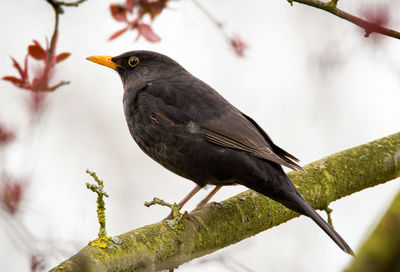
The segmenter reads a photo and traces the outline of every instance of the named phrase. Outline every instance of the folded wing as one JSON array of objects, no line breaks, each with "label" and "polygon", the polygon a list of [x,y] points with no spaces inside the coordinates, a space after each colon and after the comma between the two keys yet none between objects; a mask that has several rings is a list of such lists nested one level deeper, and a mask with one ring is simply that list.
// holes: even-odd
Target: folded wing
[{"label": "folded wing", "polygon": [[231,109],[216,119],[208,120],[200,126],[203,132],[205,139],[215,144],[226,147],[243,151],[248,153],[256,157],[274,162],[295,170],[303,170],[296,162],[297,158],[275,145],[264,131],[259,127],[255,121],[243,114],[238,110],[232,107]]}]

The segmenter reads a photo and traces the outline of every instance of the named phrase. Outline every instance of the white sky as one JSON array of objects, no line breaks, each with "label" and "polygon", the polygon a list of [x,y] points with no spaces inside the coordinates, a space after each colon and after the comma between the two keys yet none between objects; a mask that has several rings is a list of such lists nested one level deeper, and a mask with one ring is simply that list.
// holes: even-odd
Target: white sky
[{"label": "white sky", "polygon": [[[177,1],[153,23],[153,28],[163,38],[159,44],[150,44],[143,40],[133,43],[137,33],[129,32],[113,42],[106,42],[107,37],[123,26],[112,20],[108,10],[109,1],[89,0],[78,8],[69,8],[61,18],[58,52],[67,51],[73,55],[59,66],[54,80],[71,80],[71,85],[60,88],[51,96],[49,105],[36,131],[26,126],[27,114],[24,99],[26,93],[0,80],[0,122],[19,129],[17,142],[8,149],[5,157],[7,169],[17,178],[32,177],[20,218],[33,234],[34,247],[45,250],[52,267],[96,237],[98,229],[95,208],[95,195],[85,189],[85,182],[91,180],[85,173],[86,167],[96,172],[105,182],[106,191],[112,196],[106,200],[107,230],[110,235],[116,235],[141,226],[159,221],[168,214],[168,210],[160,207],[146,208],[143,203],[157,196],[169,202],[178,201],[193,187],[192,183],[165,170],[142,153],[130,137],[122,111],[122,83],[114,72],[84,60],[89,55],[115,55],[135,49],[154,50],[171,56],[192,73],[212,86],[242,111],[251,116],[265,129],[276,143],[301,159],[302,165],[328,155],[399,131],[400,93],[399,40],[384,37],[380,43],[374,44],[354,25],[318,10],[296,4],[292,7],[285,1],[222,1],[200,0],[204,5],[223,22],[231,33],[239,33],[249,45],[246,59],[235,57],[220,33],[190,1]],[[221,256],[238,271],[248,271],[233,263],[238,261],[252,271],[341,271],[351,260],[311,220],[301,217],[213,254],[181,266],[177,271],[232,271],[232,267],[215,260]],[[53,12],[45,1],[23,0],[19,1],[3,0],[0,5],[0,76],[14,74],[9,55],[21,61],[32,38],[43,43],[46,36],[50,37],[53,29]],[[355,250],[371,230],[400,188],[398,180],[357,193],[332,204],[334,224],[337,230]],[[29,271],[25,251],[21,250],[10,222],[0,222],[0,262],[4,271]],[[217,202],[246,189],[237,186],[222,189],[215,198]],[[357,14],[362,1],[352,1],[341,7]],[[391,21],[391,27],[400,30],[399,15]],[[186,209],[192,208],[205,194],[204,190]],[[337,63],[332,66],[321,66],[321,61]]]}]

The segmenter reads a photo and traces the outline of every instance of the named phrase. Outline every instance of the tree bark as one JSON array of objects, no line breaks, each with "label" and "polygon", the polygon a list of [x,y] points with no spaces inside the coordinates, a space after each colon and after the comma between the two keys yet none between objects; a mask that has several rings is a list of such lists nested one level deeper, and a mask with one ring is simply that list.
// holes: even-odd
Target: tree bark
[{"label": "tree bark", "polygon": [[[117,242],[109,240],[105,248],[88,245],[76,254],[50,271],[156,271],[175,268],[182,264],[195,258],[203,256],[240,241],[272,227],[287,221],[299,215],[276,202],[253,191],[249,190],[221,202],[222,206],[207,207],[192,213],[196,220],[185,218],[181,222],[169,221],[160,222],[139,228],[117,236]],[[333,201],[356,192],[396,178],[400,176],[400,132],[372,142],[337,153],[312,163],[305,166],[305,172],[292,172],[288,175],[308,202],[316,209],[324,209]]]}]

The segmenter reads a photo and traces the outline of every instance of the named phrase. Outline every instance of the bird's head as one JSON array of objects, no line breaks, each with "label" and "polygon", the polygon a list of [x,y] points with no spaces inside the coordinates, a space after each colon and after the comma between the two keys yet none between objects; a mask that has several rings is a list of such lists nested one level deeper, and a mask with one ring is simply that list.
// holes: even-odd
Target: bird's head
[{"label": "bird's head", "polygon": [[149,83],[158,79],[182,72],[186,72],[177,62],[166,56],[156,52],[141,50],[137,50],[124,53],[118,56],[113,57],[109,56],[93,56],[86,58],[89,60],[98,64],[109,67],[117,71],[121,78],[125,89],[141,85],[142,84]]}]

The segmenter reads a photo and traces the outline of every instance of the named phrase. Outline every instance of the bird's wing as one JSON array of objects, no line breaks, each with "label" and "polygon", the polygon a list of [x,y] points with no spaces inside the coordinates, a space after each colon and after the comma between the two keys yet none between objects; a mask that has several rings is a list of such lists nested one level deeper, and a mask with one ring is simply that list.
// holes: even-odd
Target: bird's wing
[{"label": "bird's wing", "polygon": [[275,145],[269,137],[256,122],[249,117],[243,114],[231,105],[209,86],[197,80],[192,80],[188,86],[186,81],[169,82],[168,84],[160,84],[154,83],[146,87],[146,91],[140,92],[153,102],[154,107],[151,111],[151,122],[155,125],[159,124],[170,127],[177,126],[187,126],[192,122],[200,125],[200,131],[206,140],[213,143],[221,146],[244,151],[254,156],[280,164],[295,170],[303,169],[295,162],[299,160],[287,152]]},{"label": "bird's wing", "polygon": [[224,114],[217,118],[208,120],[201,125],[205,139],[215,144],[247,152],[254,156],[274,162],[290,168],[294,170],[303,170],[295,161],[299,160],[274,144],[266,133],[250,118],[244,115],[239,111],[233,107]]}]

